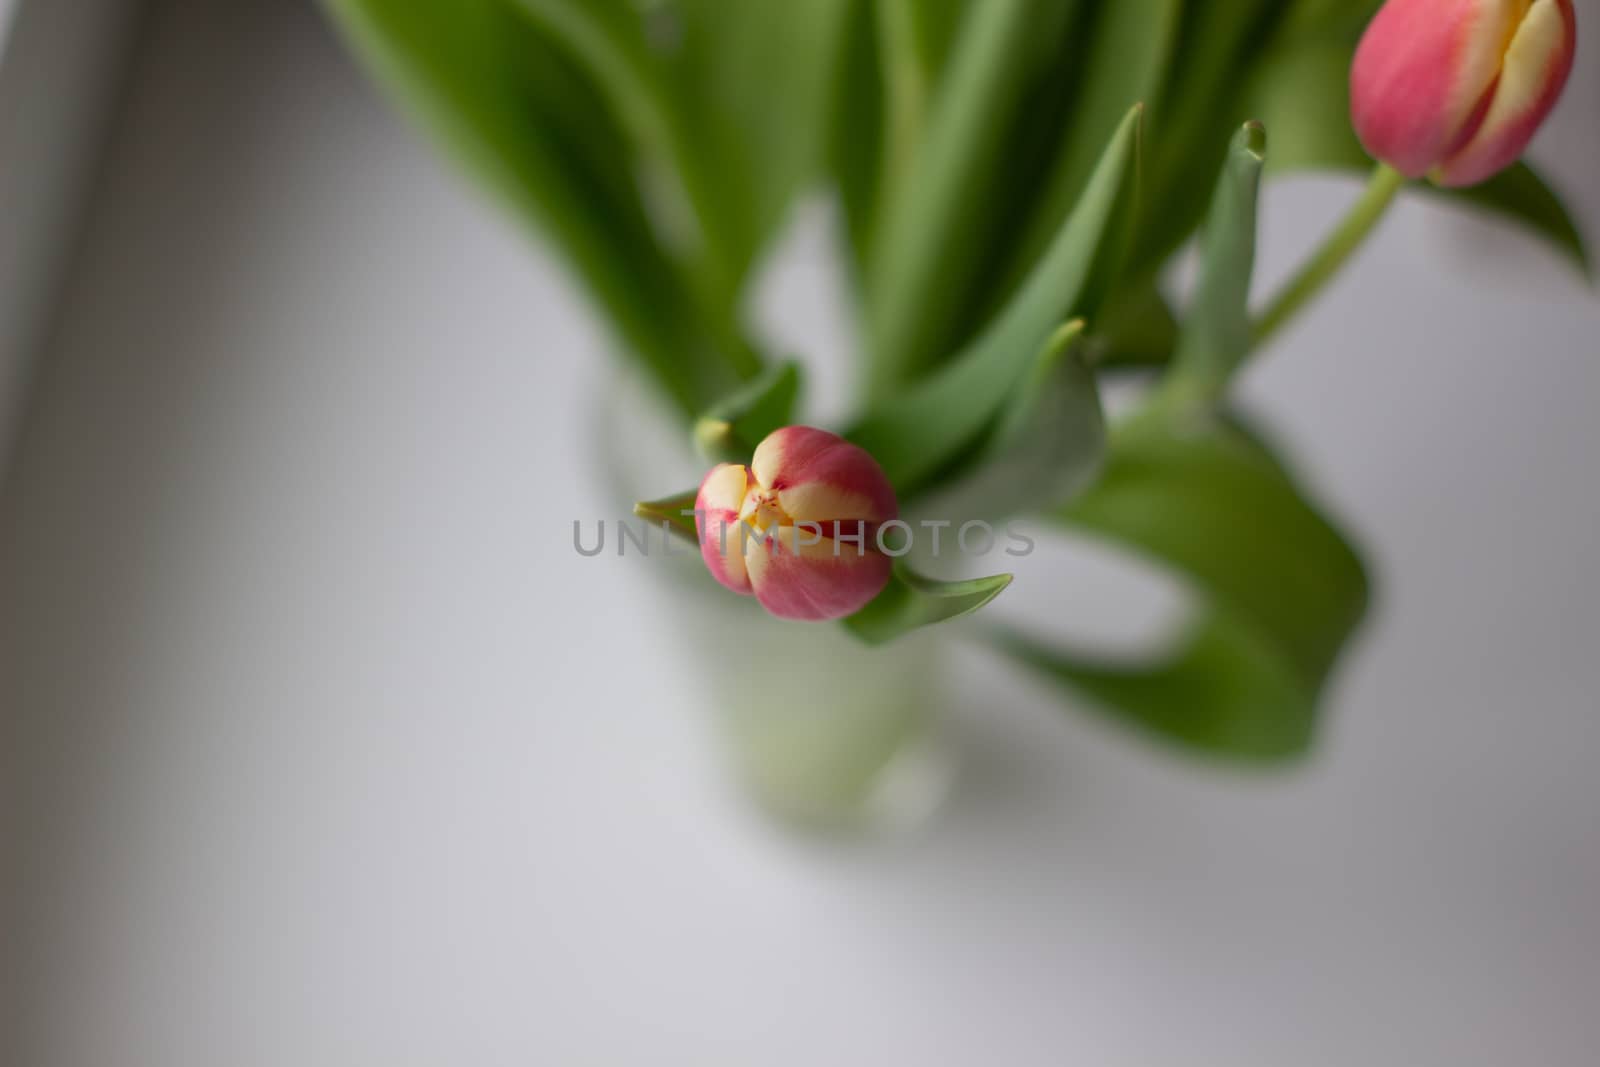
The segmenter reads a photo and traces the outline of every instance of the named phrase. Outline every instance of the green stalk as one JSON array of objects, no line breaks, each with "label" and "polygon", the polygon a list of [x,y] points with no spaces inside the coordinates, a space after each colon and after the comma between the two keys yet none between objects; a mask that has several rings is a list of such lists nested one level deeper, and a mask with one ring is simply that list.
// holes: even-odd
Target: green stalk
[{"label": "green stalk", "polygon": [[882,206],[883,216],[869,273],[869,388],[879,399],[916,376],[943,331],[967,276],[972,272],[972,237],[989,205],[976,205],[988,173],[997,165],[1007,121],[1024,90],[1028,41],[1038,31],[1035,5],[1027,0],[984,0],[968,9],[948,72],[944,75],[910,167]]},{"label": "green stalk", "polygon": [[1373,232],[1408,179],[1386,164],[1379,163],[1375,168],[1364,192],[1318,250],[1271,302],[1253,327],[1254,343],[1259,348],[1280,329],[1336,275]]},{"label": "green stalk", "polygon": [[929,71],[918,42],[916,0],[878,0],[875,6],[878,34],[882,44],[882,74],[884,105],[884,160],[877,202],[887,203],[909,167],[920,138],[926,110],[929,86]]}]

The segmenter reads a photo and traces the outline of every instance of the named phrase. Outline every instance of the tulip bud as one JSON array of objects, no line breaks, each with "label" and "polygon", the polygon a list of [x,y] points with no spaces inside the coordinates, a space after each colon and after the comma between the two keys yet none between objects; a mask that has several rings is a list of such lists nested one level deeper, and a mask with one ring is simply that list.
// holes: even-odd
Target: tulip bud
[{"label": "tulip bud", "polygon": [[1388,0],[1369,26],[1356,53],[1352,71],[1352,115],[1355,129],[1369,153],[1411,179],[1427,175],[1442,186],[1466,186],[1484,181],[1517,161],[1559,98],[1574,61],[1577,25],[1572,0]]},{"label": "tulip bud", "polygon": [[750,465],[720,464],[709,472],[699,489],[695,510],[702,555],[715,580],[734,592],[754,596],[772,614],[786,619],[815,620],[838,619],[855,613],[880,593],[889,580],[893,561],[876,547],[878,526],[898,516],[895,493],[877,463],[867,452],[829,432],[794,425],[773,432],[756,448]]}]

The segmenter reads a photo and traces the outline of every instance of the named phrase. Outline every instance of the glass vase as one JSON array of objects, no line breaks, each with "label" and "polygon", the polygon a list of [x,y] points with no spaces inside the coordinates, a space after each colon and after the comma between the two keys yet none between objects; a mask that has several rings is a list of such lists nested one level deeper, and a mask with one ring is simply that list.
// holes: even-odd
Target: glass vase
[{"label": "glass vase", "polygon": [[[940,739],[944,639],[934,631],[910,635],[885,647],[867,647],[838,624],[786,622],[767,615],[754,600],[733,594],[714,583],[690,545],[685,545],[640,580],[654,587],[685,664],[673,681],[682,687],[680,704],[711,713],[732,775],[763,810],[787,825],[845,833],[901,831],[923,822],[939,805],[953,776],[953,760]],[[691,487],[709,465],[695,458],[687,440],[634,381],[621,375],[608,380],[595,422],[609,495],[619,502],[658,498]]]}]

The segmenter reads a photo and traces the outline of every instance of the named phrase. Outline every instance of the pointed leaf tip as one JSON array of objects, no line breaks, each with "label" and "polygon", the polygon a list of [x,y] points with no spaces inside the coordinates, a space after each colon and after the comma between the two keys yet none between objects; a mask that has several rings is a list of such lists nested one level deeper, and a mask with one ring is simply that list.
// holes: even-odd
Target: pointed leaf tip
[{"label": "pointed leaf tip", "polygon": [[668,530],[681,538],[685,538],[698,544],[699,539],[694,514],[698,491],[694,490],[654,501],[634,503],[632,511],[635,517],[658,523],[666,523]]},{"label": "pointed leaf tip", "polygon": [[954,620],[974,613],[985,607],[1011,584],[1013,575],[1005,574],[960,581],[943,581],[918,574],[905,564],[897,564],[889,584],[881,594],[863,609],[844,621],[845,627],[868,645],[886,644],[920,628]]},{"label": "pointed leaf tip", "polygon": [[1129,111],[1106,146],[1084,192],[1022,284],[979,335],[937,373],[875,404],[846,436],[875,455],[904,499],[927,487],[944,470],[982,443],[984,432],[1038,358],[1039,352],[1067,315],[1089,311],[1100,302],[1097,281],[1115,273],[1104,266],[1116,259],[1138,181],[1138,108]]}]

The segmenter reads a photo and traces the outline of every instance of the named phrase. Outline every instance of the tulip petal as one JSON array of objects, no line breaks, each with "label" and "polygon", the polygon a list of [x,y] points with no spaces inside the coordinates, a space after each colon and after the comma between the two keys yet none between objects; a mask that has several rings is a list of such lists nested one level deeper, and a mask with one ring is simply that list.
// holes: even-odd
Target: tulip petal
[{"label": "tulip petal", "polygon": [[1469,142],[1439,167],[1433,178],[1438,184],[1451,187],[1475,185],[1509,166],[1521,156],[1558,99],[1574,64],[1577,24],[1570,0],[1536,0],[1519,26],[1507,50],[1499,79],[1482,121]]},{"label": "tulip petal", "polygon": [[704,479],[696,499],[696,508],[707,510],[729,510],[738,512],[743,503],[748,487],[748,470],[740,465],[723,463],[713,468]]},{"label": "tulip petal", "polygon": [[1374,18],[1357,50],[1351,75],[1353,124],[1366,150],[1412,179],[1422,177],[1473,135],[1487,95],[1495,84],[1505,52],[1530,0],[1389,0]]},{"label": "tulip petal", "polygon": [[769,613],[790,620],[817,621],[843,618],[855,613],[876,597],[889,582],[893,560],[872,548],[872,534],[867,532],[864,546],[787,526],[768,538],[751,537],[747,542],[744,562],[756,597]]},{"label": "tulip petal", "polygon": [[779,507],[796,520],[823,522],[842,520],[886,521],[899,515],[895,493],[875,460],[861,448],[829,432],[796,425],[772,433],[757,448],[750,467],[759,484],[778,492]]},{"label": "tulip petal", "polygon": [[738,513],[746,491],[748,472],[742,465],[720,464],[707,475],[697,496],[695,506],[697,531],[702,557],[713,577],[726,588],[742,595],[753,595],[742,545]]}]

